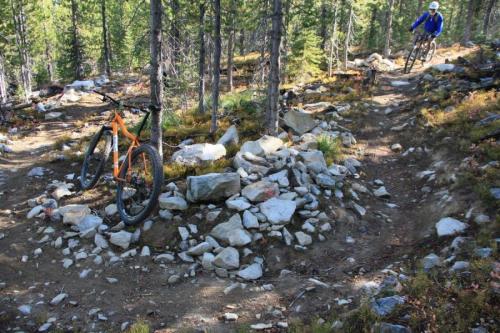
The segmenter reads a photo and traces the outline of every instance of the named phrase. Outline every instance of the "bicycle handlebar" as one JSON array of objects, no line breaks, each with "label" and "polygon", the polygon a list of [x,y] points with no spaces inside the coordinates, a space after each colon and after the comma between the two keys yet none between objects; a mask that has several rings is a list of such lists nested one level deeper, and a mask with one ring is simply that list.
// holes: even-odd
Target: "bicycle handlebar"
[{"label": "bicycle handlebar", "polygon": [[106,94],[96,90],[93,90],[93,92],[99,95],[103,96],[103,101],[108,100],[112,102],[114,104],[119,107],[123,107],[132,109],[136,109],[142,112],[149,114],[151,112],[148,110],[132,105],[125,104],[120,101],[117,100]]}]

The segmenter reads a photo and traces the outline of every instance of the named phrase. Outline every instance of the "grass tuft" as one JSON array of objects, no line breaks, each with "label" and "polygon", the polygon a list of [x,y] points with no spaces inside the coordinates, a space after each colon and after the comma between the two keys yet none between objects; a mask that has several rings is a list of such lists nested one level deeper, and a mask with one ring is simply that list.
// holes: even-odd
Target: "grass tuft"
[{"label": "grass tuft", "polygon": [[340,138],[333,138],[327,135],[319,136],[317,141],[318,145],[318,149],[323,152],[327,165],[329,165],[342,159],[342,143]]}]

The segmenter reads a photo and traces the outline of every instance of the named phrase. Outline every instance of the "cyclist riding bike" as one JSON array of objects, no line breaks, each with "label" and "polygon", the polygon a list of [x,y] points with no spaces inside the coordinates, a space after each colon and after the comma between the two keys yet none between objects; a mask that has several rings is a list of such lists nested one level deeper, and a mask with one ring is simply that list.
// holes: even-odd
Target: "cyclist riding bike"
[{"label": "cyclist riding bike", "polygon": [[436,0],[430,3],[428,12],[426,12],[416,20],[408,31],[413,32],[424,22],[424,29],[427,36],[428,42],[428,49],[432,41],[442,33],[443,29],[443,15],[437,11],[439,8],[439,4]]}]

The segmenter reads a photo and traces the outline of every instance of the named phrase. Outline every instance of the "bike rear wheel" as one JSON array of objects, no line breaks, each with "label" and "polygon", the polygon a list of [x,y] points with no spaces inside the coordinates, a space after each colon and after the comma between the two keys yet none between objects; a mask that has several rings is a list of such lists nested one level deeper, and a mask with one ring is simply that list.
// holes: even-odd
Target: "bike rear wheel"
[{"label": "bike rear wheel", "polygon": [[86,152],[81,170],[80,179],[81,188],[85,190],[94,187],[98,181],[104,169],[105,165],[108,160],[111,151],[112,135],[109,130],[103,127],[96,133],[92,139]]},{"label": "bike rear wheel", "polygon": [[410,73],[413,67],[415,62],[418,58],[418,56],[420,52],[420,47],[415,46],[410,52],[410,53],[407,58],[405,64],[404,73],[406,74]]},{"label": "bike rear wheel", "polygon": [[120,171],[117,189],[117,206],[121,219],[128,225],[134,225],[142,221],[149,216],[157,204],[163,182],[163,171],[161,159],[156,149],[152,145],[144,144],[133,150],[131,157],[127,157],[124,162]]}]

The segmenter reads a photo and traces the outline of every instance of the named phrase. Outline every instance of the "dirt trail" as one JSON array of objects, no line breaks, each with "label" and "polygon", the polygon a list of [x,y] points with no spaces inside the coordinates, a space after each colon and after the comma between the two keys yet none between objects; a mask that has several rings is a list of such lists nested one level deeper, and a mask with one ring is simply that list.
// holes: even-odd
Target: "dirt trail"
[{"label": "dirt trail", "polygon": [[[370,195],[360,194],[362,203],[368,212],[362,219],[356,218],[353,212],[332,202],[327,213],[336,215],[335,233],[324,242],[315,242],[308,251],[302,253],[270,241],[264,252],[267,270],[257,284],[247,283],[245,289],[237,288],[226,295],[223,290],[233,282],[200,272],[194,277],[184,276],[189,270],[189,264],[153,264],[150,258],[125,259],[124,264],[115,266],[93,265],[90,259],[78,261],[68,269],[62,269],[62,252],[47,244],[36,243],[44,235],[36,234],[39,227],[48,224],[26,219],[26,200],[42,193],[52,179],[63,180],[67,173],[78,173],[80,165],[63,162],[50,163],[49,153],[58,138],[76,130],[77,120],[86,118],[89,114],[73,113],[73,122],[43,124],[41,128],[14,142],[14,154],[0,160],[0,182],[4,193],[0,200],[0,232],[6,235],[0,242],[0,281],[6,284],[0,295],[0,331],[15,327],[33,331],[52,316],[62,328],[74,327],[84,331],[119,331],[122,323],[145,319],[154,329],[199,328],[208,327],[217,332],[230,332],[243,323],[288,321],[291,317],[310,318],[345,311],[356,306],[359,300],[358,289],[367,281],[381,278],[380,270],[397,261],[414,255],[415,247],[422,242],[442,213],[442,207],[436,204],[433,194],[422,192],[423,181],[416,180],[415,174],[426,169],[435,159],[431,142],[426,142],[424,137],[415,135],[414,119],[418,111],[411,102],[422,68],[417,68],[412,74],[404,75],[399,71],[383,74],[372,98],[364,102],[370,105],[367,112],[342,125],[351,129],[357,140],[358,159],[363,163],[361,177],[358,182],[373,190],[372,180],[381,179],[392,197],[387,200],[377,199]],[[33,166],[45,166],[54,172],[39,179],[27,179],[26,174]],[[313,292],[303,293],[309,278],[315,278],[331,285],[325,292],[320,285]],[[421,147],[423,152],[404,155],[391,151],[391,144],[400,143],[404,150]],[[59,292],[67,292],[69,301],[57,306],[47,305]],[[239,316],[237,324],[225,323],[219,319],[225,312],[236,312]],[[18,305],[32,304],[32,315],[19,316]],[[442,63],[445,59],[465,54],[469,50],[451,55],[439,55],[433,63]],[[97,307],[108,319],[98,320],[88,312]],[[166,280],[173,274],[181,275],[181,283],[169,284]],[[392,80],[408,80],[409,86],[391,87]],[[93,269],[86,279],[78,277],[84,268]],[[33,259],[33,251],[40,246],[44,255]],[[52,224],[59,236],[68,230]],[[402,131],[390,130],[405,123],[409,125]],[[90,126],[74,135],[79,136],[91,132]],[[291,271],[289,275],[279,276],[282,269]],[[26,263],[20,262],[23,255],[31,257]],[[109,276],[118,279],[117,283],[107,282]],[[341,299],[349,300],[347,305],[338,305]],[[96,115],[98,110],[88,108],[91,114]],[[354,243],[346,242],[347,237],[354,239]],[[199,223],[194,217],[187,217],[191,221]],[[386,115],[387,108],[394,110]]]}]

